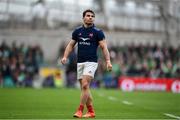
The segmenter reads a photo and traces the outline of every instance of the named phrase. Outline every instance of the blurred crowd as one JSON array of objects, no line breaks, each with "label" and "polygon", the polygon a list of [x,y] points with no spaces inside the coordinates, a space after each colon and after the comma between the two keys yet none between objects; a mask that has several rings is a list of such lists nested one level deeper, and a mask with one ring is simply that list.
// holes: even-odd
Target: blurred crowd
[{"label": "blurred crowd", "polygon": [[[91,86],[97,88],[95,87],[99,87],[103,86],[106,88],[117,88],[118,86],[118,80],[120,76],[138,76],[142,77],[161,78],[180,78],[180,47],[166,46],[150,45],[152,46],[139,44],[140,45],[129,44],[131,45],[117,46],[110,46],[109,49],[112,62],[113,68],[111,72],[107,72],[105,67],[106,67],[104,59],[102,53],[101,49],[98,49],[99,62],[99,66],[95,76],[95,81],[94,79],[91,85]],[[76,80],[76,64],[75,60],[76,52],[72,52],[70,56],[69,62],[67,66],[66,72],[67,78],[67,86],[71,87],[75,86]],[[63,52],[63,46],[62,46],[60,51]]]},{"label": "blurred crowd", "polygon": [[[153,45],[146,45],[138,44],[140,45],[128,44],[130,45],[116,46],[110,45],[109,50],[112,62],[113,68],[111,72],[106,71],[106,67],[103,55],[101,49],[98,49],[99,62],[99,66],[96,73],[95,77],[90,86],[96,88],[102,87],[109,88],[118,88],[118,80],[120,76],[135,76],[157,78],[180,78],[180,46],[176,47],[161,45],[163,46]],[[36,76],[39,76],[39,70],[44,62],[43,51],[39,45],[31,46],[26,46],[23,44],[17,46],[16,42],[14,42],[9,46],[5,41],[0,44],[0,85],[9,86],[27,86],[31,87]],[[65,66],[65,74],[65,87],[77,87],[77,77],[76,68],[77,70],[76,63],[77,58],[76,55],[76,49],[70,54],[68,62]],[[61,44],[58,56],[62,56],[65,48],[64,44]],[[46,82],[50,80],[49,76],[48,78],[44,80],[43,86],[49,86],[49,82]]]},{"label": "blurred crowd", "polygon": [[26,46],[23,44],[22,44],[19,46],[17,46],[16,42],[13,42],[12,45],[7,45],[7,44],[4,39],[4,41],[0,44],[0,85],[9,86],[27,86],[31,87],[32,85],[33,80],[36,75],[38,75],[39,68],[41,64],[42,62],[43,64],[43,52],[40,46],[36,45],[37,46]]}]

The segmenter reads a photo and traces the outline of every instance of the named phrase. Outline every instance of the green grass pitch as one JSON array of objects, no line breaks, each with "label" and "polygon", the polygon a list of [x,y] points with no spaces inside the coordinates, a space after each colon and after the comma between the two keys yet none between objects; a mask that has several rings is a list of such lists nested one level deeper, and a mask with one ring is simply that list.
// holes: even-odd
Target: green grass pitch
[{"label": "green grass pitch", "polygon": [[[77,119],[72,117],[79,104],[80,93],[80,89],[42,89],[20,88],[0,88],[0,119]],[[164,92],[123,92],[120,90],[113,90],[97,89],[92,91],[94,100],[94,104],[96,113],[96,119],[175,119],[179,119],[180,113],[180,94],[176,94]]]}]

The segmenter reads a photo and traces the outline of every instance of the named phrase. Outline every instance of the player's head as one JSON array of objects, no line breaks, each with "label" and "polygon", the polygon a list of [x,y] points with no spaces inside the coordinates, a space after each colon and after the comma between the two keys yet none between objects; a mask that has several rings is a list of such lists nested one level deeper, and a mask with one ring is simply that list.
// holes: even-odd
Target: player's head
[{"label": "player's head", "polygon": [[93,24],[95,19],[95,15],[94,11],[93,11],[89,9],[88,9],[84,11],[83,14],[83,18],[84,24],[91,25]]}]

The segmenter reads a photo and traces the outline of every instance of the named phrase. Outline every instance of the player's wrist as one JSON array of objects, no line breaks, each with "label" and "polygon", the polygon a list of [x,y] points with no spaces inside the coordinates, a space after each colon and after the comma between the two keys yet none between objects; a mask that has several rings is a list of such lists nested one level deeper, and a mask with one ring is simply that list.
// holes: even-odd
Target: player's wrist
[{"label": "player's wrist", "polygon": [[67,59],[67,57],[65,56],[63,56],[63,59]]},{"label": "player's wrist", "polygon": [[106,63],[111,63],[111,61],[110,60],[106,60]]}]

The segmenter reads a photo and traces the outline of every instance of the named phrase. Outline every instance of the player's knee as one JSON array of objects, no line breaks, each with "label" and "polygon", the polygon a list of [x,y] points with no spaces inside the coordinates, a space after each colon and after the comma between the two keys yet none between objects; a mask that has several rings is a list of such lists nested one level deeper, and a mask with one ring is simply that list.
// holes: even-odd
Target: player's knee
[{"label": "player's knee", "polygon": [[89,88],[89,86],[88,82],[84,82],[82,85],[82,89],[85,90]]}]

